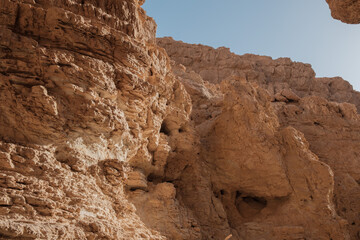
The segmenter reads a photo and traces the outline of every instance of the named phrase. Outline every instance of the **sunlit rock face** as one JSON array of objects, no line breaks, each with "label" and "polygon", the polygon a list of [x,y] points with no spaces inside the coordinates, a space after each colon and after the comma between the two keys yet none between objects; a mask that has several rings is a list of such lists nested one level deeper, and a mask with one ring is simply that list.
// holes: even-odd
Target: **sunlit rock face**
[{"label": "sunlit rock face", "polygon": [[287,58],[275,60],[268,57],[250,55],[238,56],[223,48],[215,49],[176,42],[171,39],[155,40],[156,24],[141,8],[142,0],[0,0],[0,238],[11,239],[227,239],[243,240],[264,239],[354,239],[359,230],[358,209],[359,176],[357,143],[359,119],[355,105],[359,107],[359,95],[343,78],[315,79],[315,73],[308,64],[296,63]]},{"label": "sunlit rock face", "polygon": [[360,1],[358,0],[326,0],[331,10],[331,14],[333,18],[340,20],[345,23],[354,24],[359,24],[360,22]]},{"label": "sunlit rock face", "polygon": [[[167,157],[170,148],[167,136],[160,133],[161,126],[166,124],[167,131],[177,131],[187,122],[191,107],[190,99],[183,86],[171,74],[169,61],[165,51],[155,45],[155,22],[140,9],[143,1],[131,0],[18,0],[0,0],[0,7],[0,177],[0,236],[6,238],[29,239],[160,239],[172,234],[186,240],[199,234],[194,230],[181,231],[181,226],[190,226],[191,213],[181,208],[174,194],[175,190],[172,184],[153,186],[146,181],[148,175],[163,176]],[[144,216],[146,209],[137,214],[137,205],[129,202],[130,196],[133,203],[146,199],[157,199],[157,203],[150,200],[143,204],[154,209],[151,218]],[[184,214],[188,217],[184,221],[180,219]],[[137,191],[142,191],[141,197],[136,195]]]},{"label": "sunlit rock face", "polygon": [[273,59],[267,56],[262,56],[250,54],[241,55],[237,55],[231,52],[230,49],[222,47],[215,49],[208,46],[187,44],[180,41],[175,41],[171,38],[162,38],[157,40],[160,46],[165,48],[171,59],[186,67],[188,72],[193,71],[198,74],[206,81],[212,83],[220,83],[225,79],[232,76],[238,76],[244,78],[250,82],[254,82],[267,90],[274,99],[278,101],[284,101],[287,99],[294,102],[299,97],[314,95],[322,97],[332,101],[354,103],[360,110],[360,93],[353,90],[351,85],[340,77],[328,78],[316,78],[315,73],[310,64],[292,61],[288,58]]},{"label": "sunlit rock face", "polygon": [[335,180],[334,193],[334,202],[337,213],[342,217],[348,221],[351,235],[351,239],[358,239],[360,232],[360,220],[358,214],[360,210],[360,167],[360,161],[359,157],[360,153],[360,119],[357,113],[354,105],[346,103],[327,102],[324,98],[314,96],[302,98],[297,104],[277,104],[278,114],[281,124],[285,126],[290,125],[303,132],[310,145],[310,150],[317,154],[320,160],[330,166],[333,171]]},{"label": "sunlit rock face", "polygon": [[[215,49],[201,45],[193,45],[175,41],[170,38],[158,39],[158,44],[166,49],[173,62],[173,71],[181,79],[192,98],[193,108],[191,118],[201,138],[200,143],[201,153],[200,157],[209,168],[208,172],[213,190],[222,203],[222,208],[226,213],[230,226],[236,228],[240,239],[249,233],[249,239],[281,239],[280,235],[261,235],[275,232],[281,234],[264,223],[271,224],[274,218],[281,219],[277,210],[268,215],[271,208],[282,209],[291,204],[291,211],[302,205],[301,214],[312,214],[305,205],[314,204],[313,195],[317,190],[307,193],[306,189],[315,189],[309,186],[301,187],[301,183],[316,181],[307,179],[317,167],[308,163],[300,163],[306,159],[304,153],[289,154],[301,145],[310,152],[317,163],[328,168],[321,174],[314,174],[318,177],[324,176],[322,183],[335,181],[335,185],[330,184],[320,196],[320,200],[328,190],[327,197],[330,201],[327,209],[332,209],[332,213],[343,218],[335,217],[344,228],[349,229],[350,239],[357,239],[360,230],[358,214],[360,208],[359,163],[359,117],[356,106],[359,108],[359,93],[353,90],[349,83],[340,78],[316,78],[310,65],[290,61],[290,59],[272,59],[268,57],[252,55],[238,56],[223,48]],[[286,236],[291,239],[290,234],[295,239],[300,236],[311,239],[328,238],[319,233],[311,234],[309,226],[304,230],[299,230],[298,226],[304,226],[297,214],[289,214],[290,221],[294,221],[292,228],[281,228]],[[289,134],[304,143],[298,145],[283,136]],[[311,216],[306,216],[308,224],[315,226],[317,221]],[[332,239],[341,239],[346,237],[338,234]],[[299,203],[292,196],[302,196]],[[296,161],[293,156],[303,156]],[[321,230],[325,225],[314,227]],[[272,220],[264,220],[264,215]]]}]

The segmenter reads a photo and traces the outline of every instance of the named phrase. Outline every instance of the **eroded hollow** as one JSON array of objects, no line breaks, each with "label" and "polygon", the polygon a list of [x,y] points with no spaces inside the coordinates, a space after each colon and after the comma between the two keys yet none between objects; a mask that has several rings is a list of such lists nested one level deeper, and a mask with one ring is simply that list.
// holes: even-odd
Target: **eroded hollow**
[{"label": "eroded hollow", "polygon": [[165,122],[166,121],[163,121],[160,129],[160,133],[163,133],[168,136],[170,135],[170,131]]},{"label": "eroded hollow", "polygon": [[267,205],[267,201],[266,199],[261,197],[247,196],[243,195],[239,192],[237,192],[236,195],[235,205],[240,214],[245,218],[250,218],[255,216],[260,213],[262,209],[264,209]]}]

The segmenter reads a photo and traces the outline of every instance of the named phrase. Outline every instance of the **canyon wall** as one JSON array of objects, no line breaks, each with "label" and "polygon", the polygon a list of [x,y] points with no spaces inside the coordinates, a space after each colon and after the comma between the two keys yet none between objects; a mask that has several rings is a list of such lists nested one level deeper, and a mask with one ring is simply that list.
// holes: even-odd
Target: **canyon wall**
[{"label": "canyon wall", "polygon": [[[263,205],[264,209],[273,208],[272,217],[279,219],[285,218],[276,214],[290,202],[293,210],[304,202],[316,204],[311,193],[306,194],[305,188],[315,193],[319,191],[310,186],[298,188],[303,180],[310,184],[316,179],[306,179],[316,167],[312,166],[308,170],[309,162],[301,165],[300,160],[294,160],[292,156],[304,156],[300,153],[288,155],[291,150],[280,150],[292,141],[287,140],[274,144],[270,133],[283,134],[291,128],[303,137],[298,137],[317,159],[331,168],[329,179],[321,181],[330,183],[334,178],[334,195],[329,192],[328,199],[333,200],[334,214],[340,214],[350,231],[350,239],[360,239],[359,210],[360,184],[359,135],[359,93],[353,90],[351,84],[340,78],[316,78],[314,72],[309,64],[294,62],[286,58],[273,60],[269,57],[246,54],[241,56],[232,53],[226,48],[214,49],[208,46],[188,44],[168,38],[158,39],[158,44],[166,49],[174,65],[174,73],[181,78],[193,100],[192,120],[202,136],[203,160],[209,164],[214,173],[216,181],[211,185],[216,189],[228,193],[234,197],[240,193],[253,197],[263,203],[277,200],[279,205]],[[200,100],[197,93],[192,90],[193,81],[204,84],[205,88],[212,89],[216,96],[207,97]],[[242,232],[248,221],[270,222],[260,218],[268,212],[262,210],[248,219],[239,217],[234,217]],[[297,221],[297,226],[305,226],[298,214],[292,214],[293,218],[286,222]],[[320,233],[301,236],[307,239],[322,238]],[[231,93],[241,84],[245,84],[237,96]],[[267,151],[255,143],[257,139],[267,145]],[[294,198],[288,196],[300,196],[304,196],[299,202],[293,203]],[[262,103],[263,107],[256,105],[251,108],[253,100]],[[312,214],[302,207],[300,211],[303,215]],[[281,159],[281,165],[277,168],[276,162],[270,159]],[[281,171],[285,171],[287,181],[283,181]],[[312,216],[305,217],[315,227]],[[266,188],[267,184],[275,184],[274,189]],[[290,183],[290,191],[281,182]],[[237,210],[233,207],[228,216],[233,215]],[[229,202],[223,201],[223,206],[227,209]],[[289,148],[294,150],[296,144],[293,143]],[[269,232],[261,226],[259,231]],[[282,158],[275,154],[286,153]],[[311,227],[307,226],[305,232],[311,231]],[[216,99],[217,103],[211,103],[210,99]],[[208,147],[216,142],[216,147]],[[297,172],[294,177],[290,171]],[[225,189],[237,186],[237,189]],[[316,229],[324,228],[317,225]],[[263,188],[261,193],[257,188]],[[220,194],[220,199],[226,198]],[[249,210],[249,205],[243,208]],[[300,157],[303,162],[306,158]],[[272,239],[267,236],[263,239]],[[330,184],[328,190],[333,188]],[[322,211],[317,209],[317,214]],[[242,129],[248,129],[248,133]],[[274,239],[280,239],[277,235]]]},{"label": "canyon wall", "polygon": [[269,57],[250,55],[238,56],[223,48],[215,49],[204,46],[187,44],[169,39],[155,39],[156,23],[141,10],[142,0],[0,0],[0,239],[237,239],[242,240],[265,239],[317,239],[330,240],[359,239],[360,181],[359,154],[359,118],[356,108],[360,108],[360,95],[342,78],[317,79],[310,65],[293,62],[287,58],[274,60]]},{"label": "canyon wall", "polygon": [[352,86],[346,81],[339,77],[331,78],[315,78],[315,73],[310,64],[306,64],[292,61],[288,58],[281,58],[273,60],[271,57],[248,54],[242,55],[237,55],[233,53],[227,48],[222,47],[215,49],[208,46],[187,44],[180,41],[174,41],[170,38],[163,38],[158,40],[158,44],[165,48],[170,58],[176,62],[185,66],[188,71],[193,71],[197,73],[206,81],[212,83],[219,83],[223,80],[231,76],[238,76],[244,78],[248,81],[255,82],[260,86],[268,91],[273,97],[281,99],[283,89],[291,89],[297,96],[302,97],[312,95],[323,97],[330,101],[354,103],[360,110],[360,93],[353,90]]},{"label": "canyon wall", "polygon": [[[0,5],[0,166],[0,234],[1,238],[31,239],[163,239],[166,234],[186,239],[199,234],[191,228],[191,213],[181,207],[175,197],[175,187],[170,183],[152,185],[147,183],[146,177],[150,175],[162,176],[170,148],[167,137],[160,133],[161,125],[165,122],[170,130],[177,130],[187,121],[191,108],[190,98],[182,86],[171,74],[169,61],[165,51],[155,45],[155,22],[140,9],[143,1],[133,0],[23,0],[19,1],[1,0]],[[161,234],[152,228],[151,224],[162,230]],[[150,221],[147,214],[153,214]],[[136,189],[142,189],[140,195]]]}]

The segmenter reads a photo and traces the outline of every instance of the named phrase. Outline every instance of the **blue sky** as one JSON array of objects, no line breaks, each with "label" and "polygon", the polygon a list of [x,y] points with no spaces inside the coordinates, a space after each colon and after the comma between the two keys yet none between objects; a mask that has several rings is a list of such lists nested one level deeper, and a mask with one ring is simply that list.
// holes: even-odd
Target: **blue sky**
[{"label": "blue sky", "polygon": [[143,7],[149,16],[153,17],[156,21],[158,26],[157,37],[171,36],[176,40],[181,40],[188,43],[199,43],[215,47],[225,46],[230,48],[232,52],[239,54],[251,53],[270,56],[274,58],[283,57],[289,57],[294,61],[310,63],[319,77],[329,77],[340,76],[351,83],[356,90],[360,91],[360,25],[347,25],[331,18],[330,11],[325,0],[184,0],[147,0]]}]

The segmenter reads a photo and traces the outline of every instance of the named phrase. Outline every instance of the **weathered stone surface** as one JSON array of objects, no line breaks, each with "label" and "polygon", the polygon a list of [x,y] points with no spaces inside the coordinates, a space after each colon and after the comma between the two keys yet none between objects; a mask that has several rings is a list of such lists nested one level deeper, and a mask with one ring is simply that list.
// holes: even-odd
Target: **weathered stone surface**
[{"label": "weathered stone surface", "polygon": [[[300,239],[341,240],[356,239],[359,229],[359,187],[358,134],[359,118],[355,106],[360,107],[360,95],[342,78],[317,79],[310,65],[293,62],[286,58],[273,60],[269,57],[249,55],[237,56],[225,48],[214,49],[205,46],[184,44],[168,38],[155,41],[156,24],[141,8],[144,0],[0,0],[0,239],[230,239],[239,240],[268,239]],[[165,47],[173,61],[170,60],[165,50],[157,46],[156,42]]]},{"label": "weathered stone surface", "polygon": [[[200,139],[196,144],[201,152],[192,154],[194,159],[175,182],[178,187],[178,195],[196,216],[205,239],[223,239],[231,233],[234,239],[329,239],[350,239],[347,230],[347,222],[338,216],[332,203],[333,173],[329,166],[318,160],[317,156],[311,152],[303,134],[291,127],[281,129],[276,112],[271,105],[271,96],[265,90],[241,77],[231,77],[222,81],[218,88],[210,83],[205,84],[200,75],[193,72],[187,73],[185,67],[173,66],[174,70],[196,103],[206,102],[206,108],[200,104],[193,105],[193,122]],[[289,90],[285,95],[291,95]]]},{"label": "weathered stone surface", "polygon": [[[358,93],[353,90],[350,84],[340,78],[326,78],[316,79],[311,74],[303,73],[298,75],[306,84],[301,88],[291,74],[279,82],[278,78],[266,73],[265,82],[258,77],[252,78],[248,70],[244,71],[242,67],[233,67],[230,73],[225,73],[227,68],[244,57],[248,62],[261,57],[248,55],[227,57],[225,62],[217,57],[208,63],[209,56],[220,55],[223,49],[213,49],[209,47],[180,43],[167,38],[157,40],[173,57],[174,72],[181,80],[192,97],[193,105],[192,119],[201,138],[200,143],[201,154],[197,161],[203,161],[208,168],[199,172],[211,176],[209,187],[222,202],[212,201],[219,217],[227,218],[233,238],[248,239],[329,239],[325,232],[332,228],[332,239],[356,239],[359,231],[358,220],[358,163],[357,158],[359,117],[355,106],[346,102],[357,102]],[[333,219],[337,224],[314,221],[314,215],[326,216],[329,209],[333,214],[342,216]],[[273,72],[268,66],[278,65],[278,60],[268,60],[253,65],[261,71]],[[180,192],[193,208],[195,213],[204,211],[195,202],[189,192]],[[290,212],[300,206],[302,217],[297,213],[281,216],[282,209],[286,209],[289,205]],[[207,63],[210,69],[217,67],[217,73],[225,77],[220,79],[218,74],[200,75],[208,70]],[[302,63],[295,63],[287,66],[289,72],[298,71]],[[211,233],[218,238],[225,238],[229,231]],[[319,187],[315,182],[329,183],[318,189],[308,186],[309,182]],[[280,223],[277,219],[285,219],[293,224]],[[278,199],[279,205],[272,202],[269,207],[270,199]],[[266,214],[273,207],[277,209],[276,213]],[[326,206],[326,198],[334,199],[334,203],[328,202]],[[281,171],[285,171],[286,179],[276,176],[283,176]],[[308,148],[319,156],[320,162]],[[227,229],[220,223],[218,229]],[[350,230],[350,237],[346,234],[348,226]],[[305,218],[308,223],[301,222],[301,218]],[[301,142],[297,144],[291,139],[296,139]],[[299,131],[303,131],[308,142]],[[286,184],[290,184],[291,188],[287,190]],[[314,203],[313,207],[303,206]],[[315,198],[315,193],[323,192]],[[278,168],[277,161],[282,162]],[[314,229],[308,226],[309,221]],[[336,194],[332,195],[333,187]],[[323,208],[317,208],[324,203]],[[271,226],[275,221],[277,226]],[[335,100],[342,103],[328,101]],[[326,123],[328,127],[321,126]]]},{"label": "weathered stone surface", "polygon": [[326,0],[331,10],[331,14],[333,18],[340,20],[343,22],[351,24],[359,24],[360,22],[360,1],[358,0]]},{"label": "weathered stone surface", "polygon": [[[167,233],[158,233],[157,229],[162,230],[156,219],[150,216],[145,223],[137,214],[135,206],[128,200],[127,193],[139,189],[149,190],[143,194],[150,196],[155,188],[147,188],[147,177],[152,174],[163,175],[170,146],[160,133],[161,126],[165,122],[170,131],[176,131],[187,121],[191,108],[190,99],[184,88],[171,74],[169,61],[165,51],[155,45],[155,22],[146,16],[140,5],[144,1],[130,0],[86,0],[24,1],[0,0],[0,7],[0,166],[0,183],[1,197],[0,236],[5,238],[50,239],[163,239]],[[177,200],[158,207],[163,211],[180,209]],[[169,221],[168,225],[181,226],[185,223]],[[179,239],[189,236],[178,233]]]},{"label": "weathered stone surface", "polygon": [[319,156],[319,159],[329,165],[332,169],[335,175],[334,200],[336,209],[339,215],[345,218],[348,222],[351,232],[351,239],[358,239],[360,232],[359,214],[360,208],[360,168],[359,156],[360,142],[360,119],[353,104],[329,102],[322,98],[313,96],[304,98],[297,103],[276,106],[281,123],[281,125],[286,126],[290,125],[303,132],[310,145],[310,149]]},{"label": "weathered stone surface", "polygon": [[158,44],[166,50],[171,59],[180,64],[184,65],[189,73],[193,71],[198,74],[206,81],[213,83],[218,83],[227,78],[233,76],[238,76],[244,78],[250,82],[255,82],[259,85],[264,88],[273,96],[279,93],[281,97],[281,91],[291,89],[298,97],[303,97],[311,95],[321,96],[331,101],[354,103],[360,110],[360,93],[353,90],[351,85],[346,81],[339,77],[331,78],[315,78],[315,73],[311,67],[311,65],[298,62],[293,62],[288,58],[281,58],[273,60],[271,57],[248,54],[242,55],[237,55],[233,53],[227,48],[222,47],[217,49],[208,46],[187,44],[180,41],[175,41],[171,38],[161,38],[157,40]]}]

